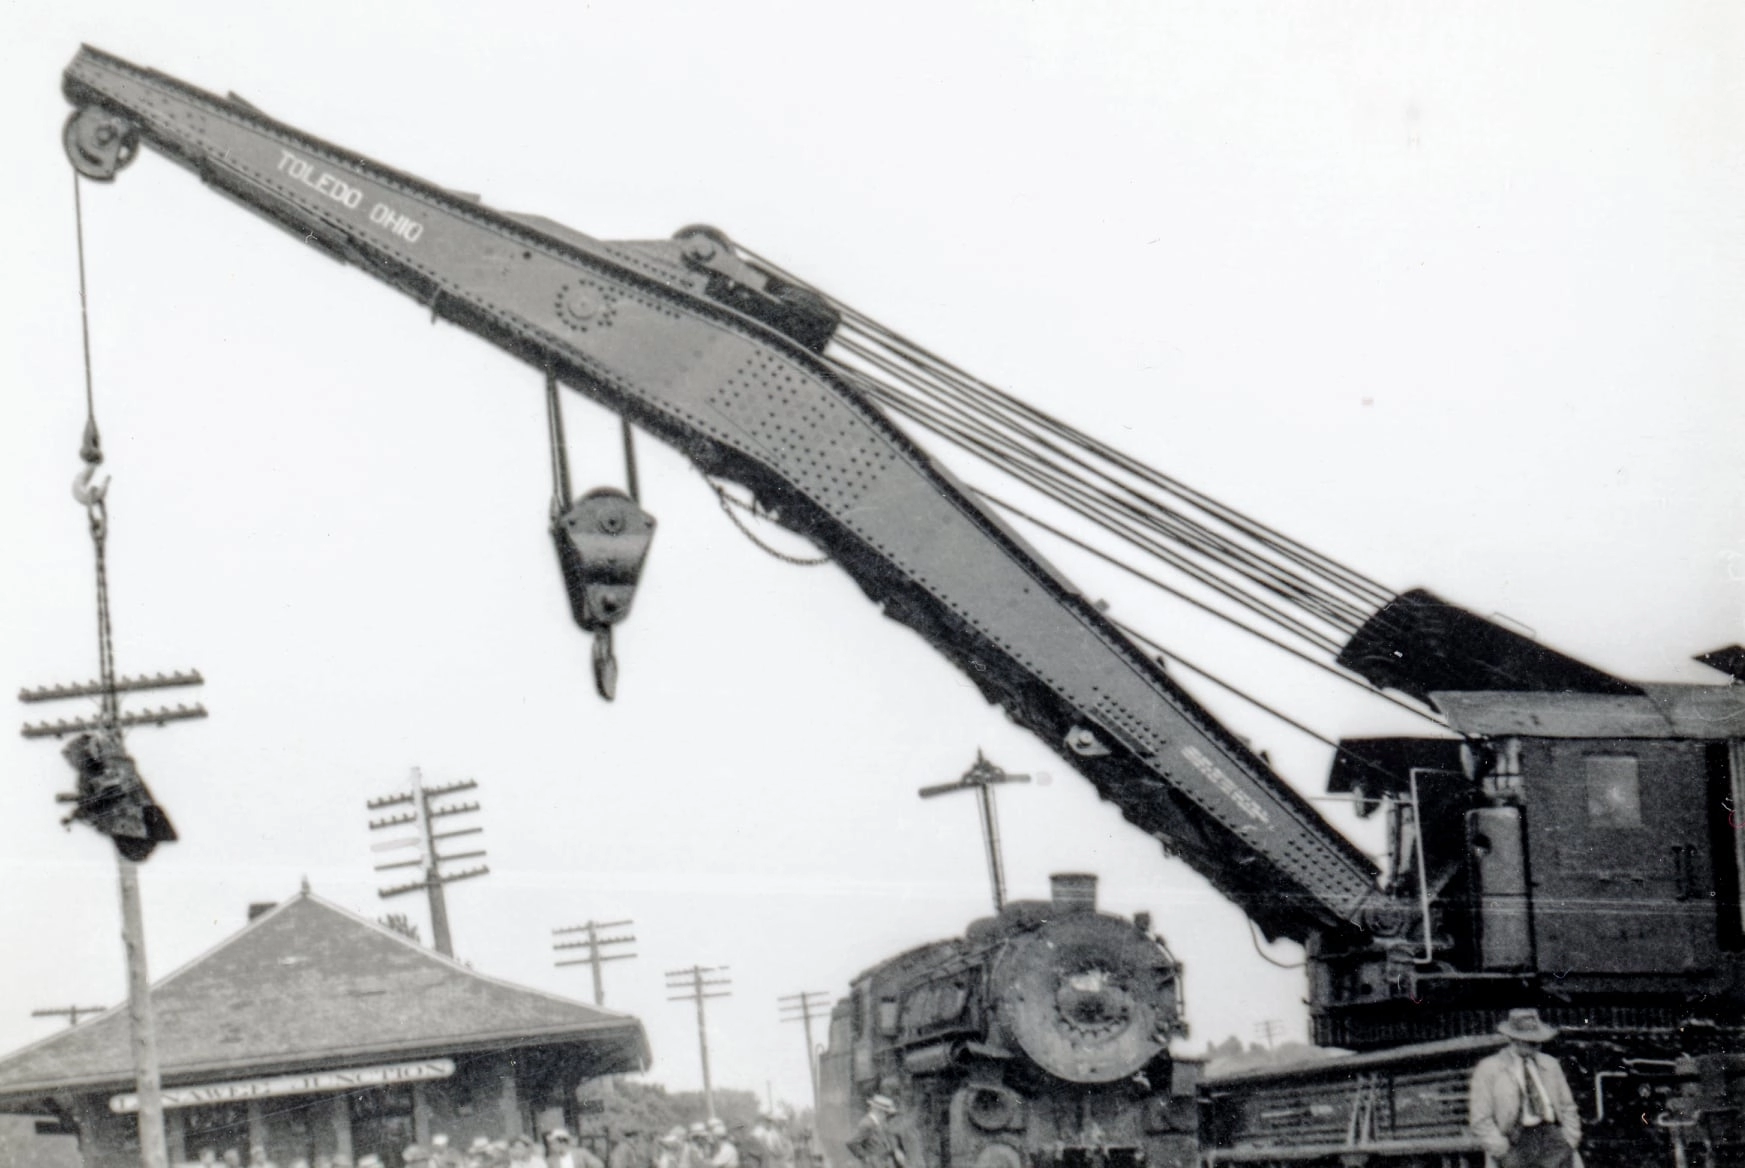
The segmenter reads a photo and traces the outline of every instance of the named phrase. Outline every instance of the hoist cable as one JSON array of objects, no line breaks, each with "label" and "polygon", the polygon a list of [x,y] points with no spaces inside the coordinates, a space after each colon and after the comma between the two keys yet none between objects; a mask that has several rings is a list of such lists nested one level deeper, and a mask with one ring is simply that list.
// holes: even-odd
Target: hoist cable
[{"label": "hoist cable", "polygon": [[1003,498],[972,487],[976,494],[998,508],[1104,561],[1234,627],[1343,682],[1390,703],[1439,727],[1445,724],[1435,714],[1390,693],[1376,689],[1360,679],[1224,612],[1150,575],[1095,546],[1066,532]]},{"label": "hoist cable", "polygon": [[[876,321],[821,292],[817,292],[837,308],[845,322],[896,351],[899,357],[955,382],[967,391],[1024,417],[1163,490],[1193,504],[1257,540],[1276,548],[1290,559],[1339,581],[1378,608],[1393,598],[1394,593],[1380,583],[1333,559],[1137,460],[1054,417],[981,380]],[[789,282],[819,291],[772,262],[746,248],[739,248],[745,258],[768,269]]]},{"label": "hoist cable", "polygon": [[[1178,665],[1266,713],[1271,715],[1297,731],[1323,744],[1339,750],[1341,743],[1296,720],[1224,679],[1187,660],[1131,626],[1118,622],[1113,622],[1129,637],[1160,654],[1165,666]],[[1347,759],[1392,784],[1398,776],[1381,764],[1357,754],[1348,754]]]},{"label": "hoist cable", "polygon": [[940,419],[914,403],[885,399],[890,407],[951,438],[959,444],[980,453],[1003,472],[1102,527],[1223,596],[1322,648],[1331,649],[1335,643],[1326,635],[1230,585],[1220,577],[1202,570],[1166,544],[1159,544],[1142,533],[1133,531],[1120,517],[1108,514],[1099,500],[1084,493],[1043,468],[1005,461],[983,440]]},{"label": "hoist cable", "polygon": [[1032,465],[1048,465],[1060,481],[1073,483],[1084,497],[1096,498],[1104,507],[1168,539],[1182,551],[1214,566],[1213,571],[1226,573],[1233,582],[1244,582],[1319,620],[1328,621],[1345,637],[1360,623],[1361,615],[1343,603],[1305,589],[1299,580],[1281,576],[1278,569],[1220,541],[1209,542],[1190,527],[1185,531],[1179,517],[1146,505],[1150,501],[1139,495],[1137,502],[1126,490],[1119,494],[1103,490],[1049,459],[1037,459],[1034,453],[1020,446],[1013,452],[1011,438],[1005,437],[1002,442],[1009,455],[1032,460]]},{"label": "hoist cable", "polygon": [[1320,743],[1337,748],[1339,744],[1338,740],[1323,734],[1266,703],[1239,687],[1185,658],[1128,624],[1111,620],[1123,633],[1136,642],[1163,656],[1168,665],[1179,665]]},{"label": "hoist cable", "polygon": [[83,359],[87,416],[79,454],[87,469],[76,480],[75,497],[85,507],[93,545],[101,693],[99,719],[104,728],[119,735],[120,710],[116,684],[113,626],[108,594],[106,551],[107,523],[105,496],[108,484],[93,482],[94,469],[103,462],[99,430],[95,419],[93,366],[90,338],[87,283],[80,178],[75,171],[73,179]]},{"label": "hoist cable", "polygon": [[[1362,621],[1365,613],[1348,601],[1324,592],[1283,566],[1266,559],[1195,522],[1189,517],[1134,488],[1050,441],[1024,436],[1089,473],[1112,482],[1120,493],[1116,494],[1088,482],[1084,487],[1101,495],[1112,505],[1191,551],[1224,567],[1261,588],[1332,623],[1348,636]],[[902,374],[883,365],[876,355],[863,353],[853,342],[845,342],[847,348],[907,382]],[[1006,434],[1004,440],[1009,447],[1015,447],[1020,457],[1036,457],[1020,438]],[[965,420],[965,408],[949,400],[940,406],[960,420]],[[975,415],[974,423],[985,428],[993,425]]]},{"label": "hoist cable", "polygon": [[627,491],[632,501],[640,504],[639,482],[634,441],[634,431],[628,419],[621,417],[622,440],[626,473]]},{"label": "hoist cable", "polygon": [[[1369,624],[1379,632],[1397,629],[1399,622],[1394,619],[1384,617],[1381,611],[1392,598],[1383,592],[1359,598],[1359,602],[1362,607],[1353,610],[1343,623],[1346,637],[1352,636],[1360,625]],[[917,379],[903,371],[892,371],[892,376],[896,376],[907,384],[917,384]],[[868,376],[865,371],[848,367],[864,376]],[[1368,605],[1377,605],[1376,611],[1368,611]],[[886,384],[876,378],[870,378],[881,385]],[[1284,554],[1291,554],[1288,548],[1284,548]],[[1309,554],[1319,556],[1318,552]]]},{"label": "hoist cable", "polygon": [[545,375],[545,397],[549,454],[553,485],[553,495],[551,510],[554,521],[569,507],[573,499],[562,408],[557,381],[554,373],[548,368]]},{"label": "hoist cable", "polygon": [[[1107,502],[1079,487],[1071,478],[1055,474],[1046,466],[996,463],[1003,472],[1090,521],[1144,553],[1176,569],[1194,581],[1258,615],[1281,628],[1329,652],[1336,651],[1337,641],[1312,625],[1235,586],[1231,582],[1183,557],[1176,548],[1133,528],[1128,517],[1112,512]],[[982,444],[958,432],[951,439],[974,449]],[[905,412],[906,404],[892,402],[892,408]],[[940,425],[935,418],[930,429]]]},{"label": "hoist cable", "polygon": [[112,731],[118,731],[120,714],[116,678],[112,618],[108,594],[106,555],[106,505],[99,497],[87,505],[94,550],[99,643],[99,672],[102,689],[100,706],[102,723]]},{"label": "hoist cable", "polygon": [[1360,594],[1382,603],[1394,594],[1386,587],[1339,562],[1137,460],[1057,418],[981,380],[852,309],[844,309],[845,319],[874,339],[896,351],[902,359],[911,361],[998,409],[1008,411],[1050,431],[1155,486],[1203,510],[1258,541],[1267,543],[1301,564],[1341,582]]},{"label": "hoist cable", "polygon": [[999,452],[971,433],[929,414],[926,407],[888,397],[884,399],[892,408],[974,450],[981,451],[1005,473],[1100,526],[1221,595],[1329,652],[1337,651],[1337,640],[1230,584],[1226,580],[1195,565],[1171,547],[1133,529],[1123,517],[1109,514],[1105,503],[1044,468],[1001,460]]},{"label": "hoist cable", "polygon": [[[73,179],[81,325],[84,363],[85,397],[87,408],[87,427],[90,434],[95,435],[94,395],[89,323],[86,265],[83,235],[82,200],[79,174],[74,170]],[[94,461],[87,455],[86,461]]]},{"label": "hoist cable", "polygon": [[[869,350],[865,344],[839,334],[838,345],[930,397],[948,397],[957,404],[1019,434],[1025,440],[1055,451],[1144,504],[1170,516],[1172,522],[1186,528],[1192,534],[1176,533],[1178,539],[1241,570],[1255,569],[1267,579],[1262,583],[1304,603],[1346,607],[1349,620],[1360,621],[1372,598],[1341,599],[1336,593],[1345,586],[1339,582],[1315,584],[1293,568],[1266,558],[1266,552],[1291,558],[1288,552],[1239,529],[1236,535],[1254,541],[1263,550],[1256,552],[1190,515],[1153,498],[1108,469],[1073,453],[997,407],[990,409],[974,397],[918,374],[889,356]],[[1082,445],[1068,441],[1068,445],[1083,451]]]},{"label": "hoist cable", "polygon": [[1339,644],[1326,634],[1285,613],[1186,560],[1176,550],[1134,530],[1122,517],[1108,515],[1106,505],[1059,475],[1005,459],[999,450],[967,429],[939,417],[937,412],[874,383],[864,383],[865,390],[899,412],[969,448],[980,451],[1007,473],[1086,518],[1101,525],[1217,593],[1330,652],[1336,652]]},{"label": "hoist cable", "polygon": [[[858,337],[863,361],[880,366],[884,377],[836,357],[837,363],[870,395],[1010,474],[1011,450],[994,453],[986,442],[962,441],[964,426],[941,426],[937,411],[930,418],[912,402],[893,401],[904,392],[887,384],[883,377],[894,378],[914,393],[935,401],[950,398],[960,421],[965,411],[990,420],[993,426],[1016,432],[1025,441],[1053,445],[1037,433],[1050,434],[1114,469],[1097,468],[1097,476],[1154,505],[1114,472],[1127,474],[1195,508],[1260,548],[1263,576],[1281,570],[1290,582],[1267,589],[1340,625],[1347,638],[1364,624],[1381,631],[1396,623],[1381,616],[1398,595],[1374,579],[1213,498],[997,388],[833,298],[751,250],[740,247],[741,256],[794,285],[812,290],[837,309],[842,320],[831,348],[841,350]],[[1177,514],[1180,520],[1200,532],[1205,542],[1223,551],[1214,554],[1201,544],[1199,554],[1220,563],[1230,553],[1253,566],[1257,558],[1251,549],[1232,554],[1229,540],[1203,521]],[[1263,557],[1274,554],[1316,579],[1310,580]],[[1366,690],[1430,718],[1388,695],[1382,688],[1365,683]],[[1128,532],[1087,515],[1119,538],[1134,542]],[[1211,588],[1205,578],[1158,554],[1157,557]],[[1310,637],[1312,642],[1337,654],[1343,647]],[[1276,614],[1264,610],[1260,614],[1277,624]],[[1049,496],[1051,491],[1031,481],[1029,485]],[[1237,602],[1252,610],[1256,607],[1244,598]],[[1141,543],[1142,550],[1155,555],[1155,548]],[[873,360],[870,349],[877,348],[881,359]]]}]

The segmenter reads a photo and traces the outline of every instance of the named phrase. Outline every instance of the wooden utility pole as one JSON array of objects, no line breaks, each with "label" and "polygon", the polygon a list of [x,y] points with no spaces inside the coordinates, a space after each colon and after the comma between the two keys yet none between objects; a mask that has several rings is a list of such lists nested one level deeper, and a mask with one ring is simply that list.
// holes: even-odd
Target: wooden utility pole
[{"label": "wooden utility pole", "polygon": [[379,890],[379,895],[385,899],[420,890],[427,892],[435,950],[447,957],[454,955],[444,890],[445,884],[489,873],[489,866],[483,865],[457,872],[443,872],[441,865],[456,860],[483,857],[485,849],[444,854],[438,849],[441,841],[482,833],[482,826],[438,831],[437,819],[479,811],[478,802],[437,806],[434,801],[456,792],[475,789],[478,783],[469,779],[434,788],[423,787],[421,769],[412,768],[412,789],[366,801],[370,811],[409,803],[408,811],[373,820],[369,824],[371,831],[413,824],[417,834],[372,844],[372,850],[385,851],[409,847],[419,849],[417,858],[375,865],[377,871],[416,867],[422,869],[422,880]]},{"label": "wooden utility pole", "polygon": [[167,1149],[153,1006],[151,1001],[137,865],[124,857],[119,857],[121,903],[123,915],[123,939],[127,953],[131,1042],[139,1099],[139,1133],[144,1168],[168,1168]]},{"label": "wooden utility pole", "polygon": [[[123,942],[127,972],[131,1050],[139,1099],[138,1128],[142,1168],[168,1168],[161,1086],[137,866],[159,843],[177,838],[167,816],[156,806],[125,749],[122,727],[206,717],[201,705],[130,714],[121,711],[118,696],[127,691],[202,684],[197,671],[147,679],[115,679],[109,641],[107,602],[100,603],[100,625],[105,643],[102,681],[21,691],[20,700],[31,703],[94,696],[100,701],[97,717],[24,726],[23,735],[32,738],[76,735],[63,753],[80,773],[76,791],[59,798],[75,807],[67,822],[80,818],[112,837],[117,847]],[[99,493],[92,523],[101,565],[102,527]],[[75,1025],[79,1014],[92,1011],[75,1008],[32,1012],[36,1015],[67,1014]],[[100,571],[99,591],[107,593]]]},{"label": "wooden utility pole", "polygon": [[1005,885],[999,836],[992,787],[999,784],[1031,781],[1029,775],[1013,775],[988,762],[978,749],[976,762],[957,782],[921,788],[917,794],[924,799],[960,791],[973,790],[978,794],[992,889],[994,911],[999,913],[1005,905]]},{"label": "wooden utility pole", "polygon": [[83,468],[73,481],[72,497],[84,509],[94,554],[99,676],[95,681],[20,691],[19,700],[29,703],[84,697],[98,699],[96,716],[24,726],[25,738],[73,736],[62,752],[77,774],[76,791],[58,797],[74,807],[64,823],[80,820],[109,836],[117,849],[128,982],[132,1052],[139,1099],[138,1133],[142,1168],[168,1168],[164,1121],[137,868],[159,843],[177,839],[169,818],[152,798],[125,746],[124,728],[206,717],[201,705],[127,713],[121,709],[121,693],[203,684],[197,671],[143,678],[122,678],[117,672],[107,572],[106,546],[109,527],[106,499],[111,480],[97,477],[104,458],[95,412],[83,232],[80,178],[75,173],[73,185],[87,416],[78,452]]},{"label": "wooden utility pole", "polygon": [[694,965],[690,968],[666,972],[668,991],[686,990],[676,996],[669,996],[669,1001],[690,1001],[695,1002],[705,1102],[707,1117],[712,1120],[716,1118],[709,1061],[704,1000],[729,996],[730,978],[706,978],[705,974],[725,974],[729,967],[705,967]]},{"label": "wooden utility pole", "polygon": [[827,1015],[829,995],[823,992],[801,992],[779,998],[778,1003],[784,1022],[800,1021],[803,1025],[808,1069],[812,1091],[813,1113],[817,1114],[819,1103],[819,1078],[816,1047],[813,1038],[812,1021],[815,1016],[821,1017]]},{"label": "wooden utility pole", "polygon": [[1275,1049],[1277,1040],[1285,1033],[1285,1025],[1281,1020],[1268,1018],[1254,1024],[1254,1030],[1266,1044],[1268,1050]]},{"label": "wooden utility pole", "polygon": [[636,958],[634,953],[607,954],[602,951],[605,946],[633,943],[636,939],[633,934],[617,936],[600,936],[602,930],[633,926],[634,921],[628,920],[605,922],[588,921],[581,925],[553,928],[554,936],[585,933],[585,938],[573,941],[553,942],[554,951],[585,949],[587,954],[579,958],[555,961],[557,968],[584,964],[591,965],[593,986],[593,1002],[597,1007],[604,1004],[602,965],[606,961]]}]

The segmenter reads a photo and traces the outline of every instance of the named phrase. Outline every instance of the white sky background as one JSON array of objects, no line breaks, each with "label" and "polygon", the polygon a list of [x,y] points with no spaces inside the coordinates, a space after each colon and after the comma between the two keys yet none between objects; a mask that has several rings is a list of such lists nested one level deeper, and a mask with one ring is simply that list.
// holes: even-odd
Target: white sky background
[{"label": "white sky background", "polygon": [[[1742,17],[1728,5],[1022,5],[584,4],[301,4],[9,4],[0,15],[7,215],[0,480],[0,683],[15,688],[94,674],[90,544],[70,492],[83,413],[73,221],[58,75],[82,40],[218,93],[235,90],[277,118],[412,173],[609,238],[657,238],[706,220],[959,363],[1378,578],[1512,616],[1564,651],[1629,677],[1718,681],[1689,655],[1742,639],[1745,110]],[[958,932],[988,898],[972,800],[917,801],[915,788],[957,777],[981,747],[1006,768],[1053,776],[1000,798],[1012,892],[1043,896],[1049,871],[1097,870],[1107,907],[1148,910],[1185,963],[1193,1049],[1277,1017],[1301,1035],[1303,983],[1256,957],[1243,919],[904,629],[884,620],[839,570],[786,567],[746,543],[677,454],[642,440],[643,499],[662,524],[632,620],[620,633],[620,700],[592,697],[586,638],[570,623],[545,527],[548,484],[538,375],[361,274],[332,263],[148,153],[109,188],[85,187],[92,341],[111,489],[113,598],[123,672],[201,668],[210,721],[134,733],[131,748],[183,837],[144,869],[150,963],[166,973],[240,928],[246,903],[314,890],[372,917],[423,902],[377,900],[364,799],[402,786],[415,763],[432,782],[477,777],[492,875],[449,889],[458,955],[495,975],[587,998],[586,969],[553,970],[549,929],[589,918],[635,918],[640,958],[608,967],[608,1002],[645,1020],[662,1083],[700,1083],[690,1007],[665,1002],[661,972],[695,962],[731,965],[735,993],[710,1014],[716,1083],[806,1097],[799,1028],[777,1025],[777,995],[829,990],[898,948]],[[72,783],[54,745],[0,734],[0,1050],[54,1033],[31,1008],[121,1002],[124,984],[110,844],[85,828],[63,833],[52,796]],[[1086,592],[1335,736],[1413,730],[1356,692],[1229,648],[1170,605],[1084,570]],[[1321,791],[1329,750],[1203,686],[1201,694],[1308,795]],[[614,423],[571,398],[577,485],[621,482]]]}]

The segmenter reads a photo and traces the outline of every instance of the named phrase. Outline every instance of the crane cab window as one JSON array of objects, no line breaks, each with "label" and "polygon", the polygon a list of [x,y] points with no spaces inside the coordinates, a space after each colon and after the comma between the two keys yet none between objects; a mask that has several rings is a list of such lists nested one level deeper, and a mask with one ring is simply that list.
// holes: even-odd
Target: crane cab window
[{"label": "crane cab window", "polygon": [[1639,791],[1638,760],[1632,756],[1589,756],[1584,760],[1585,768],[1587,812],[1590,826],[1601,828],[1638,828],[1643,827]]}]

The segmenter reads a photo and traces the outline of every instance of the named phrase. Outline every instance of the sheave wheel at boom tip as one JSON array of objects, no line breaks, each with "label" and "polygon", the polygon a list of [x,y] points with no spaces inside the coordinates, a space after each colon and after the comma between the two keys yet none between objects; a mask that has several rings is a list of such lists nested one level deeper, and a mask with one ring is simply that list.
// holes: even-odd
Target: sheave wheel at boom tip
[{"label": "sheave wheel at boom tip", "polygon": [[137,128],[122,118],[87,106],[78,110],[69,117],[63,132],[63,142],[69,161],[78,173],[96,181],[108,181],[132,161],[137,152]]}]

